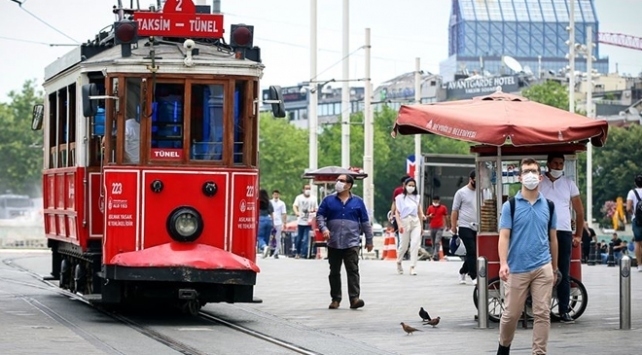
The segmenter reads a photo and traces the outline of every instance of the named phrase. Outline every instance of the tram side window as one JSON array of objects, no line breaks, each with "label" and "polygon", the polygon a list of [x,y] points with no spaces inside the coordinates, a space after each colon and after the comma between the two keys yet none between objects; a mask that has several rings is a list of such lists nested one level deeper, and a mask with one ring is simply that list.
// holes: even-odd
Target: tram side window
[{"label": "tram side window", "polygon": [[233,116],[234,128],[234,157],[233,162],[236,164],[243,163],[243,156],[245,136],[244,117],[247,116],[245,102],[247,82],[236,82],[234,94],[234,109]]},{"label": "tram side window", "polygon": [[48,95],[48,103],[49,111],[48,123],[47,127],[49,136],[49,143],[48,147],[49,157],[49,161],[48,168],[55,168],[58,166],[57,141],[57,119],[56,121],[57,113],[57,93],[55,92]]},{"label": "tram side window", "polygon": [[184,97],[184,86],[181,84],[175,84],[159,83],[156,87],[155,99],[152,108],[151,138],[152,160],[155,156],[155,150],[174,151],[178,154],[182,154],[183,142],[183,125],[184,119],[183,115]]},{"label": "tram side window", "polygon": [[[89,146],[89,166],[100,166],[102,158],[103,149],[103,137],[105,136],[106,112],[106,104],[105,100],[99,100],[97,113],[93,118],[91,122],[91,140]],[[95,78],[90,78],[90,83],[93,83],[97,85],[99,95],[105,95],[105,81],[104,77],[100,76]]]},{"label": "tram side window", "polygon": [[223,111],[224,105],[224,85],[215,85],[193,84],[192,89],[190,147],[190,160],[220,161],[223,159],[224,123]]},{"label": "tram side window", "polygon": [[125,123],[124,154],[125,163],[136,164],[140,163],[140,105],[141,83],[140,79],[136,78],[128,78],[126,81],[126,88],[127,92],[126,101]]}]

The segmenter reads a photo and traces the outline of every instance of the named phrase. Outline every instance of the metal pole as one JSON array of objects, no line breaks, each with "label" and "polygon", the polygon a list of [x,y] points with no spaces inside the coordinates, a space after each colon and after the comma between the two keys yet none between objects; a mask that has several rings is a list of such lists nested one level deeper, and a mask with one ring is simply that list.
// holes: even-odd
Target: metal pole
[{"label": "metal pole", "polygon": [[541,79],[542,73],[542,60],[541,62],[542,56],[540,55],[538,55],[538,73],[537,78],[540,79]]},{"label": "metal pole", "polygon": [[487,265],[487,259],[483,256],[477,257],[477,275],[478,307],[478,327],[481,329],[488,329],[488,288]]},{"label": "metal pole", "polygon": [[350,168],[350,119],[351,109],[350,105],[349,72],[349,0],[343,0],[343,45],[342,49],[343,63],[343,84],[342,88],[341,121],[342,138],[341,151],[341,166],[344,168]]},{"label": "metal pole", "polygon": [[[315,81],[317,74],[317,0],[310,0],[310,81],[308,91],[309,102],[308,113],[309,137],[309,170],[317,170],[317,156],[318,152],[317,131],[318,122],[317,121],[318,95],[317,91],[318,87]],[[311,196],[316,196],[316,185],[312,184]]]},{"label": "metal pole", "polygon": [[575,48],[575,0],[571,0],[570,5],[569,22],[570,20],[569,29],[569,69],[570,67],[569,76],[569,111],[573,113],[575,112]]},{"label": "metal pole", "polygon": [[373,167],[373,149],[374,132],[372,112],[371,102],[372,96],[372,86],[370,77],[371,73],[371,53],[370,28],[365,28],[365,77],[364,110],[364,172],[368,175],[367,180],[363,181],[363,191],[365,203],[371,222],[374,214],[373,187],[374,174]]},{"label": "metal pole", "polygon": [[[414,140],[415,171],[414,177],[416,182],[417,188],[423,185],[420,179],[420,168],[422,159],[421,152],[421,135],[416,134]],[[416,58],[415,63],[415,87],[414,89],[415,93],[414,98],[415,104],[421,104],[421,79],[420,62],[420,58]]]},{"label": "metal pole", "polygon": [[212,13],[216,14],[221,13],[221,0],[213,0],[213,2]]},{"label": "metal pole", "polygon": [[[587,71],[586,103],[586,113],[588,118],[594,118],[592,97],[593,93],[592,74],[593,50],[593,39],[592,26],[586,26],[586,49]],[[586,173],[587,185],[586,198],[587,204],[586,213],[587,217],[586,220],[590,226],[593,221],[592,215],[593,201],[592,190],[593,192],[593,178],[592,174],[593,168],[592,155],[593,147],[589,140],[587,144],[587,162]]]},{"label": "metal pole", "polygon": [[625,255],[620,261],[620,329],[627,330],[631,330],[631,281],[630,277],[631,269],[631,261],[629,257]]}]

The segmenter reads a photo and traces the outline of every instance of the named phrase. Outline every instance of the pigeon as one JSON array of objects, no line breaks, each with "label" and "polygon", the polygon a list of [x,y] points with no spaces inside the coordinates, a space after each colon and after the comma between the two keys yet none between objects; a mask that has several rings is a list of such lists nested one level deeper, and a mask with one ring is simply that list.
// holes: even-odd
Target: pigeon
[{"label": "pigeon", "polygon": [[417,329],[405,324],[406,323],[401,322],[402,329],[407,333],[407,335],[411,334],[416,331],[421,331]]},{"label": "pigeon", "polygon": [[421,307],[419,313],[420,318],[421,316],[422,321],[427,322],[431,320],[431,318],[428,313],[429,312],[425,311],[423,307]]},{"label": "pigeon", "polygon": [[434,328],[435,327],[439,324],[440,320],[440,319],[439,315],[438,317],[432,319],[425,323],[423,324],[426,325],[430,325]]}]

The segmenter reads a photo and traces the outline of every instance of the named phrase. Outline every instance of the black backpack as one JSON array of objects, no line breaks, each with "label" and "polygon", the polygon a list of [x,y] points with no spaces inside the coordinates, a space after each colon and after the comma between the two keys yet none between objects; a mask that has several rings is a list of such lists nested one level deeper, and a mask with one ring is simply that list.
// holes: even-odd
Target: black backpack
[{"label": "black backpack", "polygon": [[[549,215],[548,230],[550,230],[552,226],[552,219],[554,211],[554,203],[550,200],[546,199],[547,202],[549,207]],[[509,199],[510,211],[512,223],[514,223],[515,203],[515,199],[516,198],[512,197]]]},{"label": "black backpack", "polygon": [[636,203],[634,212],[635,222],[637,226],[642,226],[642,200],[639,195],[635,188],[633,191],[635,194],[637,198],[637,203]]}]

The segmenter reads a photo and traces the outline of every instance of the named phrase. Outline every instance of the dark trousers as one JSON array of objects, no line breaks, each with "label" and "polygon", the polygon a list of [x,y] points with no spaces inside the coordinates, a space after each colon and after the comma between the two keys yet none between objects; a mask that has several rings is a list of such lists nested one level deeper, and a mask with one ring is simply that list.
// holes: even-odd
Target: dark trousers
[{"label": "dark trousers", "polygon": [[588,259],[590,254],[590,247],[591,239],[583,239],[581,244],[582,256],[581,255],[582,259],[583,262],[587,262]]},{"label": "dark trousers", "polygon": [[570,297],[570,266],[572,247],[572,240],[573,236],[571,231],[561,231],[557,230],[558,250],[558,268],[562,276],[562,278],[557,287],[558,309],[559,314],[568,313],[568,309]]},{"label": "dark trousers", "polygon": [[348,293],[350,300],[360,297],[360,279],[358,263],[359,259],[359,247],[354,247],[346,249],[337,249],[328,247],[328,260],[330,268],[329,280],[330,286],[330,294],[333,301],[341,301],[342,297],[341,274],[341,268],[342,262],[345,266],[348,286]]},{"label": "dark trousers", "polygon": [[295,246],[297,251],[297,255],[303,258],[307,258],[308,256],[309,237],[311,229],[311,226],[307,225],[297,225],[297,235],[295,239]]},{"label": "dark trousers", "polygon": [[473,280],[477,278],[476,261],[477,256],[476,247],[476,234],[477,232],[469,228],[459,227],[458,232],[459,236],[463,242],[466,249],[466,255],[465,260],[459,272],[461,274],[468,274]]}]

